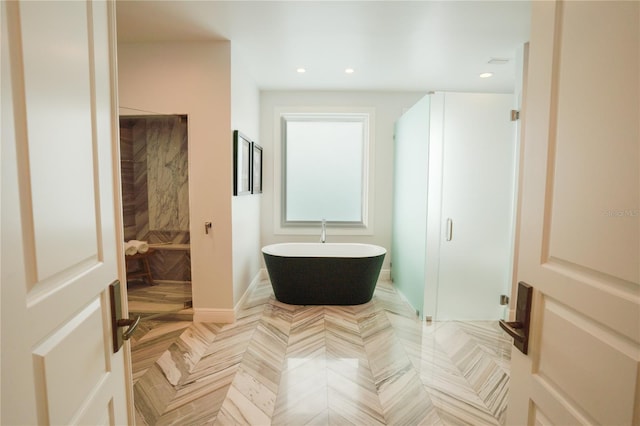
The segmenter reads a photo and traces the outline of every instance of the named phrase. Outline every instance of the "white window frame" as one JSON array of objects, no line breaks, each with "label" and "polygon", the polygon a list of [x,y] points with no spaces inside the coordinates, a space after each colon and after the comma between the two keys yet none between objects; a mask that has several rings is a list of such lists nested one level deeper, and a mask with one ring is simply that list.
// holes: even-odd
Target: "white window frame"
[{"label": "white window frame", "polygon": [[375,148],[375,109],[368,107],[276,107],[274,115],[274,204],[273,228],[276,235],[319,235],[319,221],[285,223],[285,209],[285,146],[284,123],[287,118],[296,119],[338,116],[362,119],[364,124],[363,161],[362,222],[328,222],[328,235],[374,235],[374,206]]}]

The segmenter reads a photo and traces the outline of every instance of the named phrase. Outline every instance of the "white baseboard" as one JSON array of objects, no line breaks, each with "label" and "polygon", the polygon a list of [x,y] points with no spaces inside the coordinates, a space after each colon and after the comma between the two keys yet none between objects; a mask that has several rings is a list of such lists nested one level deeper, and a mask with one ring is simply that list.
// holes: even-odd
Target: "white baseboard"
[{"label": "white baseboard", "polygon": [[390,269],[381,269],[378,280],[383,281],[389,281],[391,280],[391,276]]},{"label": "white baseboard", "polygon": [[265,268],[261,268],[253,279],[249,285],[247,289],[239,300],[234,307],[234,312],[237,313],[240,307],[241,307],[253,288],[261,281],[268,278],[267,272]]},{"label": "white baseboard", "polygon": [[243,304],[253,288],[262,280],[268,277],[266,270],[267,269],[261,268],[252,280],[247,289],[233,309],[218,309],[194,308],[193,322],[214,323],[231,323],[235,322],[238,310]]},{"label": "white baseboard", "polygon": [[206,323],[225,323],[223,324],[233,323],[235,320],[235,313],[234,309],[220,309],[198,308],[193,308],[194,313],[193,318],[193,322]]}]

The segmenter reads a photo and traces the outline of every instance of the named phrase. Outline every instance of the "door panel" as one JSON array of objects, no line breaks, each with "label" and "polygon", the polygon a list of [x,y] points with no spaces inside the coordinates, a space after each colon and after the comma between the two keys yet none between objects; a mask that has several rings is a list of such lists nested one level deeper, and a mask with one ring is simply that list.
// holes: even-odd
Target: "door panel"
[{"label": "door panel", "polygon": [[[636,283],[639,279],[638,259],[640,255],[637,240],[639,222],[635,219],[635,232],[629,235],[631,218],[619,220],[617,214],[638,206],[637,176],[638,162],[637,150],[638,96],[637,84],[639,71],[637,47],[630,57],[622,46],[638,45],[636,1],[625,5],[621,2],[586,5],[579,2],[563,2],[559,18],[557,47],[563,58],[556,62],[554,79],[560,90],[554,93],[551,102],[554,109],[555,123],[551,123],[550,147],[555,163],[548,181],[549,188],[553,190],[552,202],[546,206],[550,214],[548,230],[548,257],[589,269],[586,273],[595,272],[610,275],[605,282],[615,279]],[[575,237],[584,234],[591,235],[597,244],[575,244]]]},{"label": "door panel", "polygon": [[[87,4],[72,2],[26,2],[20,5],[20,33],[22,41],[22,61],[26,102],[25,111],[29,163],[28,167],[32,197],[32,220],[35,234],[42,237],[35,240],[35,258],[37,263],[38,281],[47,279],[69,267],[97,254],[96,222],[93,165],[94,143],[77,144],[77,141],[92,141],[92,105],[90,81],[90,61],[87,43]],[[69,238],[68,230],[81,227],[86,231],[74,237],[74,242],[61,251],[58,243]],[[55,11],[64,13],[66,19],[62,22],[50,18]],[[39,173],[53,162],[58,164],[57,168],[46,174]],[[56,99],[55,110],[51,111],[50,99]],[[65,188],[65,191],[50,191],[51,187]]]},{"label": "door panel", "polygon": [[[95,386],[103,380],[108,373],[108,365],[104,350],[104,336],[93,332],[103,327],[100,299],[96,299],[60,328],[49,336],[33,350],[36,375],[36,379],[50,407],[49,412],[49,419],[52,424],[59,424],[68,423],[87,396],[91,394]],[[68,382],[74,383],[74,387],[69,387]],[[71,352],[67,348],[77,348]]]},{"label": "door panel", "polygon": [[518,279],[531,284],[535,291],[532,315],[532,336],[529,357],[513,350],[510,398],[507,420],[509,424],[640,424],[640,222],[640,159],[638,118],[640,114],[640,24],[640,4],[636,2],[605,1],[601,2],[532,2],[532,28],[527,95],[524,114],[524,162]]},{"label": "door panel", "polygon": [[[625,424],[625,413],[632,412],[634,401],[636,378],[628,373],[635,370],[633,347],[629,345],[624,337],[603,328],[586,316],[549,297],[543,299],[541,336],[537,374],[545,385],[579,405],[591,408],[593,418],[600,424]],[[594,360],[600,365],[607,368],[594,368]],[[613,388],[620,392],[610,392]],[[627,416],[626,424],[631,420]],[[572,351],[565,351],[568,346]]]},{"label": "door panel", "polygon": [[2,424],[128,424],[126,394],[130,380],[125,374],[123,350],[113,355],[108,285],[118,277],[118,252],[115,187],[117,188],[112,151],[117,142],[116,125],[114,46],[114,3],[53,1],[49,2],[2,2],[2,298]]},{"label": "door panel", "polygon": [[508,294],[510,283],[510,263],[512,258],[513,200],[515,177],[515,125],[509,119],[514,95],[491,94],[444,93],[442,199],[441,228],[444,232],[440,239],[440,258],[437,297],[437,320],[496,320],[504,317],[505,308],[500,303],[500,294]]}]

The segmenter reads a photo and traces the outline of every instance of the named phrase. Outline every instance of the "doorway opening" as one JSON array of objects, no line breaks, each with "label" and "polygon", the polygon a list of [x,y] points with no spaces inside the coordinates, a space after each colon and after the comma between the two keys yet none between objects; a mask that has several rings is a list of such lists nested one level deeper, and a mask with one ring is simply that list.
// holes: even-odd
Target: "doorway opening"
[{"label": "doorway opening", "polygon": [[121,116],[120,121],[120,151],[125,247],[125,258],[127,269],[127,290],[130,317],[139,315],[146,319],[183,311],[192,307],[189,213],[188,139],[187,115],[146,115],[142,116]]}]

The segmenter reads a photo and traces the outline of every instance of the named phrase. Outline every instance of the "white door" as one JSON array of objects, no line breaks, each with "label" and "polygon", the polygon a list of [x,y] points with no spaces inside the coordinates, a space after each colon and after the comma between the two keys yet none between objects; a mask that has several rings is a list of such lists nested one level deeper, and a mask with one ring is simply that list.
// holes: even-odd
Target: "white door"
[{"label": "white door", "polygon": [[507,419],[508,424],[588,424],[621,425],[640,424],[640,211],[639,152],[640,86],[640,2],[569,2],[533,2],[528,80],[524,111],[524,154],[518,278],[534,287],[529,355],[524,355],[515,349],[512,354],[510,398]]},{"label": "white door", "polygon": [[1,334],[2,352],[1,423],[9,425],[26,424],[128,424],[127,397],[128,386],[123,350],[114,354],[112,350],[108,285],[118,277],[118,232],[113,154],[117,129],[115,101],[115,32],[113,3],[100,1],[7,2],[2,1],[2,194],[2,243]]},{"label": "white door", "polygon": [[443,138],[441,228],[442,234],[429,237],[440,238],[440,258],[438,282],[436,319],[441,320],[496,320],[504,317],[506,308],[500,304],[500,295],[510,293],[510,264],[512,260],[512,244],[513,232],[516,136],[514,123],[509,120],[514,96],[505,94],[444,93]]}]

